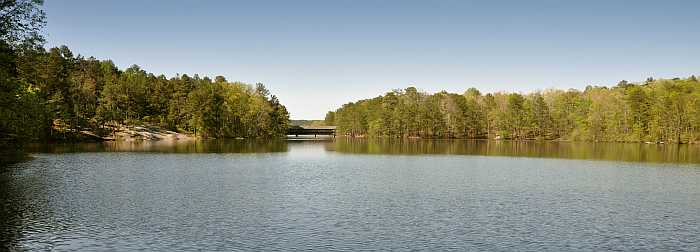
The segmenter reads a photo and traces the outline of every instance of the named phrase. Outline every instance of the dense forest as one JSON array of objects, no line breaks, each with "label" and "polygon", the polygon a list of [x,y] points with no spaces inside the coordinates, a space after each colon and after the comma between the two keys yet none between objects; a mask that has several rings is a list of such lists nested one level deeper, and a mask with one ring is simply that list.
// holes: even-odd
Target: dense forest
[{"label": "dense forest", "polygon": [[24,127],[29,135],[37,139],[63,138],[76,130],[99,132],[109,129],[111,125],[135,125],[146,124],[207,137],[271,137],[284,135],[288,124],[288,114],[285,107],[260,83],[253,85],[237,82],[228,82],[222,75],[212,79],[205,77],[182,75],[171,78],[146,72],[135,65],[120,71],[111,61],[75,56],[64,46],[59,48],[52,48],[47,51],[41,48],[20,51],[16,56],[17,77],[27,101],[15,118],[32,123]]},{"label": "dense forest", "polygon": [[117,125],[139,125],[144,124],[209,137],[243,137],[250,138],[284,136],[289,123],[289,116],[285,107],[260,83],[253,85],[237,82],[230,82],[220,75],[212,79],[205,77],[181,75],[171,78],[146,72],[136,65],[123,70],[118,69],[112,61],[74,55],[66,46],[48,49],[43,48],[43,38],[40,33],[45,24],[45,14],[40,8],[43,2],[39,0],[0,1],[0,140],[3,146],[18,146],[29,141],[76,139],[84,132],[90,132],[100,135],[108,134]]},{"label": "dense forest", "polygon": [[378,97],[345,104],[339,109],[327,113],[326,124],[338,126],[339,134],[394,137],[461,138],[572,140],[585,141],[660,142],[688,143],[700,141],[700,84],[695,76],[683,79],[679,78],[654,80],[650,78],[640,83],[619,82],[615,87],[589,86],[582,91],[573,89],[565,90],[549,90],[526,94],[501,92],[484,94],[472,87],[462,94],[443,92],[428,94],[411,87],[401,90],[395,90]]}]

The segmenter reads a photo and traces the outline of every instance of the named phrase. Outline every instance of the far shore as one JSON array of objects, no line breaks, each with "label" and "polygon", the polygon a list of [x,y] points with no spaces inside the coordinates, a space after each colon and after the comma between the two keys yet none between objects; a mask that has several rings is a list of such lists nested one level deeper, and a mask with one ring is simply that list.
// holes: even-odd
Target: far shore
[{"label": "far shore", "polygon": [[[158,127],[145,125],[131,126],[120,125],[113,128],[113,133],[107,135],[102,137],[92,132],[84,131],[80,132],[81,137],[72,141],[57,141],[60,142],[73,142],[77,143],[86,142],[104,142],[109,141],[130,142],[153,141],[188,141],[208,139],[216,139],[199,136],[189,133],[185,133],[162,129]],[[698,142],[667,143],[662,141],[658,142],[650,141],[600,141],[578,140],[552,139],[513,139],[496,137],[490,138],[455,138],[423,137],[419,136],[397,137],[380,136],[358,135],[353,135],[338,135],[329,139],[337,138],[360,139],[405,140],[458,140],[481,141],[506,142],[552,142],[575,143],[632,143],[656,145],[681,144],[697,144]],[[292,140],[304,138],[286,136],[285,138]],[[246,138],[225,138],[228,139],[237,139],[241,140]],[[320,139],[327,139],[322,137]]]}]

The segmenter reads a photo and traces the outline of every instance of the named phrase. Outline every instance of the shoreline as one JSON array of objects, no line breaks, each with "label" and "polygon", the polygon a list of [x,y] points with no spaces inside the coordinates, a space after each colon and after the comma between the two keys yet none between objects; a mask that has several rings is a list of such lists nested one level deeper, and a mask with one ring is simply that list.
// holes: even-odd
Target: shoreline
[{"label": "shoreline", "polygon": [[378,140],[376,139],[389,140],[406,140],[410,141],[423,140],[458,140],[479,141],[502,142],[553,142],[560,143],[558,142],[575,143],[615,143],[642,144],[655,145],[653,144],[662,145],[685,145],[683,144],[694,145],[700,143],[696,141],[692,142],[666,142],[636,141],[601,141],[579,140],[551,139],[500,139],[478,138],[453,138],[409,137],[399,137],[377,136],[351,136],[339,135],[335,138],[357,139]]},{"label": "shoreline", "polygon": [[[125,127],[134,129],[125,129],[117,131],[104,137],[100,137],[95,135],[87,140],[82,140],[78,139],[68,140],[55,139],[47,142],[30,142],[26,144],[72,144],[89,143],[112,142],[136,142],[185,141],[210,140],[254,140],[254,139],[235,137],[211,138],[196,136],[192,134],[183,133],[160,129],[152,127],[137,126]],[[635,144],[646,145],[698,145],[700,142],[683,142],[679,143],[675,142],[625,141],[599,141],[577,140],[543,139],[498,139],[476,138],[433,138],[411,137],[390,137],[346,136],[306,138],[284,136],[278,138],[289,141],[308,140],[321,140],[326,141],[336,139],[375,140],[416,141],[476,141],[499,142],[548,143],[586,143],[590,144],[601,143]]]}]

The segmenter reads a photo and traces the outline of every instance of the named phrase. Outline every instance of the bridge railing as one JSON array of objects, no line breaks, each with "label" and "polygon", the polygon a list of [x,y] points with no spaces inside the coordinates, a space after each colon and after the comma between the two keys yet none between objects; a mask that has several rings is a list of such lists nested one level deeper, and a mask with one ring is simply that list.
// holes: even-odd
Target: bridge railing
[{"label": "bridge railing", "polygon": [[287,132],[287,135],[293,135],[297,136],[302,135],[330,135],[335,136],[336,132],[336,131],[335,127],[325,127],[321,128],[315,127],[304,127],[296,126],[294,127],[290,127]]}]

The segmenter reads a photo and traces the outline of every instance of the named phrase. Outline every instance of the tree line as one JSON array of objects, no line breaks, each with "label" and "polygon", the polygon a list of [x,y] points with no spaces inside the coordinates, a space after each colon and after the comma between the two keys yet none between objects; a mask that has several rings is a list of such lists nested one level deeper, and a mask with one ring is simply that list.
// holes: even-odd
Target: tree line
[{"label": "tree line", "polygon": [[285,134],[289,118],[286,108],[260,83],[254,85],[238,82],[230,82],[220,75],[212,79],[205,77],[181,75],[171,78],[147,72],[135,65],[123,70],[118,69],[112,61],[76,56],[65,46],[45,50],[40,47],[24,48],[15,52],[13,62],[18,71],[15,78],[17,102],[24,105],[12,108],[13,116],[7,116],[11,124],[4,127],[35,139],[50,139],[70,137],[72,133],[81,130],[104,133],[110,129],[107,125],[131,125],[148,124],[171,130],[192,133],[208,137],[244,137],[249,138],[281,136]]},{"label": "tree line", "polygon": [[191,76],[185,74],[170,78],[148,72],[135,65],[122,70],[111,61],[76,55],[66,46],[45,49],[40,31],[45,24],[45,13],[39,8],[44,1],[36,0],[4,1],[0,5],[0,125],[0,139],[3,143],[53,140],[60,139],[74,139],[84,132],[93,132],[99,135],[109,134],[116,126],[145,124],[206,137],[238,137],[251,138],[274,137],[284,135],[289,123],[289,115],[284,105],[260,83],[253,85],[240,82],[230,82],[220,75],[214,78]]},{"label": "tree line", "polygon": [[687,78],[661,79],[657,80],[650,78],[641,83],[619,82],[615,87],[597,86],[588,86],[583,90],[559,90],[553,89],[525,94],[500,92],[484,94],[474,88],[469,88],[462,94],[443,92],[432,94],[420,92],[414,87],[389,92],[379,97],[348,103],[334,111],[328,112],[325,120],[328,125],[337,125],[339,133],[354,136],[403,137],[496,139],[507,139],[524,140],[529,139],[620,142],[662,142],[687,143],[700,141],[700,84],[694,75]]}]

